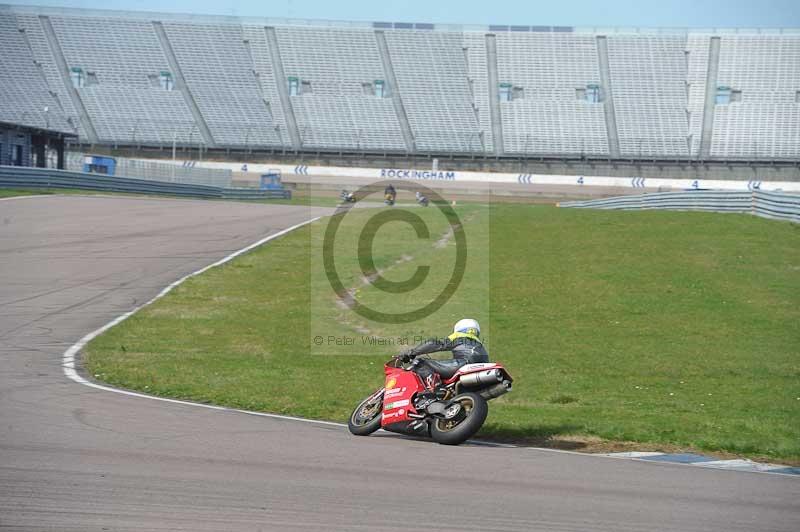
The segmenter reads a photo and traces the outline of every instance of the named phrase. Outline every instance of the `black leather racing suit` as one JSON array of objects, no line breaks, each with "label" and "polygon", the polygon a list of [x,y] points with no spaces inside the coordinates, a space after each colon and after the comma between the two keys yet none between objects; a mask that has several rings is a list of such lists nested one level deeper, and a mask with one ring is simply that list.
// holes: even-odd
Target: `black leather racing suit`
[{"label": "black leather racing suit", "polygon": [[413,358],[423,354],[445,351],[452,351],[453,360],[433,360],[420,358],[416,359],[413,370],[418,374],[427,387],[431,388],[433,373],[439,374],[443,380],[452,377],[458,369],[465,364],[490,362],[488,353],[478,338],[460,333],[455,333],[444,339],[431,339],[410,349],[402,354]]}]

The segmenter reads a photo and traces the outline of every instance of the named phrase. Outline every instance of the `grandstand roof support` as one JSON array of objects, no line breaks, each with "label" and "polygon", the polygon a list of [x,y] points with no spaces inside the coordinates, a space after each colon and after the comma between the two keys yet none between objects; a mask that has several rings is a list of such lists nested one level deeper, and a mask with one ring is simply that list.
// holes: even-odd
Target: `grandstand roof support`
[{"label": "grandstand roof support", "polygon": [[608,56],[608,52],[606,36],[598,35],[596,39],[603,95],[603,101],[607,134],[608,140],[609,154],[611,158],[619,158],[620,152],[619,141],[612,87]]},{"label": "grandstand roof support", "polygon": [[216,143],[210,130],[186,82],[181,68],[162,23],[159,21],[153,21],[153,27],[175,78],[176,86],[181,92],[203,138],[205,146],[212,148],[216,147]]},{"label": "grandstand roof support", "polygon": [[100,141],[96,130],[84,105],[79,93],[72,83],[69,70],[64,54],[50,20],[49,16],[40,14],[39,18],[47,41],[52,54],[57,64],[58,70],[63,82],[76,110],[79,114],[80,122],[84,129],[91,144],[96,144]]},{"label": "grandstand roof support", "polygon": [[711,37],[709,49],[708,67],[707,71],[705,97],[702,125],[700,148],[700,158],[705,159],[710,158],[710,152],[712,140],[714,120],[715,104],[719,66],[720,50],[720,37]]},{"label": "grandstand roof support", "polygon": [[406,147],[407,153],[415,153],[416,149],[414,137],[400,93],[399,87],[392,63],[390,54],[383,30],[376,30],[375,35],[377,44],[380,54],[382,64],[385,75],[390,85],[390,94],[401,129]]},{"label": "grandstand roof support", "polygon": [[485,38],[486,42],[488,81],[489,106],[493,140],[494,154],[499,156],[504,154],[504,146],[502,122],[502,116],[500,108],[499,95],[499,81],[497,65],[497,60],[496,39],[494,34],[486,34]]},{"label": "grandstand roof support", "polygon": [[280,55],[280,51],[276,33],[274,27],[264,27],[269,50],[271,62],[274,74],[276,78],[276,83],[290,139],[294,150],[299,151],[303,149],[302,142],[300,135],[299,130],[288,91],[287,82]]}]

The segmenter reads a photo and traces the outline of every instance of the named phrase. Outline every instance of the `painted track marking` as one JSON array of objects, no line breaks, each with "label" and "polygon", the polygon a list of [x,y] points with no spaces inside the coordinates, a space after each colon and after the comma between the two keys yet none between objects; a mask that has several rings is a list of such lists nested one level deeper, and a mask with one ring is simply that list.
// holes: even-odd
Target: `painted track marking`
[{"label": "painted track marking", "polygon": [[44,194],[38,194],[36,195],[32,195],[12,196],[8,197],[0,198],[0,201],[6,201],[24,199],[36,198],[45,197],[52,197],[52,195]]},{"label": "painted track marking", "polygon": [[[103,326],[87,334],[67,349],[62,356],[62,365],[65,376],[77,383],[96,389],[129,396],[213,410],[231,412],[275,419],[300,422],[345,428],[347,424],[239,409],[155,396],[99,384],[85,379],[76,370],[76,356],[91,340],[122,322],[137,312],[160,299],[187,280],[225,263],[289,232],[319,220],[322,217],[315,217],[263,238],[213,263],[180,278],[167,286],[151,299],[114,319]],[[532,450],[602,458],[629,459],[654,463],[653,459],[666,453],[650,452],[617,453],[599,454],[549,448],[527,447]],[[711,469],[744,472],[786,474],[776,469],[781,468],[793,469],[786,466],[773,465],[771,469],[743,469],[732,467],[724,467],[723,463],[728,461],[716,461],[721,467],[714,467],[710,461],[704,463],[704,469]],[[474,445],[504,448],[524,448],[516,445],[471,440],[464,442]],[[45,197],[46,195],[4,197],[0,200]],[[695,466],[691,463],[669,462],[659,462],[664,465]],[[793,477],[797,473],[790,473]]]},{"label": "painted track marking", "polygon": [[[93,388],[125,395],[177,404],[199,407],[213,410],[237,412],[251,415],[341,427],[347,426],[339,423],[243,410],[226,407],[160,397],[116,388],[89,381],[80,375],[76,369],[76,356],[89,342],[101,334],[122,322],[140,310],[150,305],[165,296],[175,288],[187,280],[211,269],[224,264],[270,241],[301,227],[317,221],[321,217],[315,217],[263,238],[213,263],[186,275],[170,284],[148,301],[119,316],[101,327],[87,334],[67,349],[62,356],[62,365],[65,376],[77,383]],[[14,197],[6,199],[17,199],[22,197]],[[28,197],[41,197],[39,196],[24,196]]]}]

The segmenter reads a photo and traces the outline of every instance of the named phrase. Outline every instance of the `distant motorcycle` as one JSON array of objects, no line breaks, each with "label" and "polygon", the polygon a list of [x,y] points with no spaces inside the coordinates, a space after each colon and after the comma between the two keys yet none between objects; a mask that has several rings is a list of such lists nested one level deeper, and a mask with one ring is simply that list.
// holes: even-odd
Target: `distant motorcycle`
[{"label": "distant motorcycle", "polygon": [[353,435],[369,435],[380,428],[394,432],[430,436],[440,444],[457,445],[467,440],[481,428],[488,414],[488,401],[511,391],[513,379],[502,365],[494,363],[480,363],[470,364],[440,372],[445,389],[434,398],[418,396],[426,389],[421,379],[412,369],[412,357],[397,355],[384,365],[385,386],[362,401],[351,414],[347,425]]},{"label": "distant motorcycle", "polygon": [[418,191],[415,194],[417,203],[423,207],[427,207],[429,204],[429,199]]},{"label": "distant motorcycle", "polygon": [[395,204],[396,196],[395,194],[387,193],[384,197],[384,203],[388,206],[392,206]]},{"label": "distant motorcycle", "polygon": [[342,190],[340,194],[340,199],[345,202],[350,203],[355,203],[357,200],[356,195],[351,192],[346,191],[348,190]]}]

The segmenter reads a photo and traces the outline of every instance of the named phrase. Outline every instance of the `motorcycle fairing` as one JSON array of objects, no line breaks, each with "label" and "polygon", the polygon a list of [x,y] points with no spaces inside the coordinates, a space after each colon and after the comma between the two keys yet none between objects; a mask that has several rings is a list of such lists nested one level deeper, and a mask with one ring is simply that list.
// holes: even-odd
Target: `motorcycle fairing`
[{"label": "motorcycle fairing", "polygon": [[387,368],[384,390],[383,408],[381,426],[385,427],[390,424],[409,421],[408,412],[417,413],[411,401],[414,394],[424,389],[423,383],[416,373],[398,368]]}]

